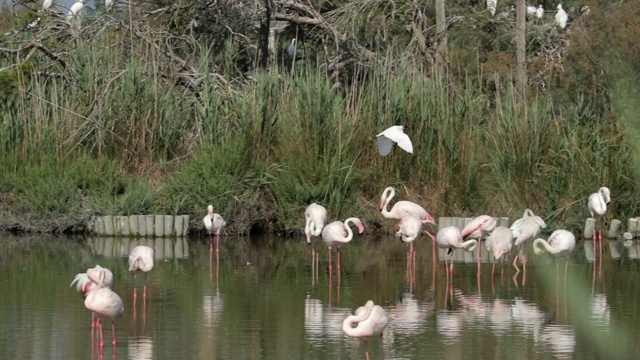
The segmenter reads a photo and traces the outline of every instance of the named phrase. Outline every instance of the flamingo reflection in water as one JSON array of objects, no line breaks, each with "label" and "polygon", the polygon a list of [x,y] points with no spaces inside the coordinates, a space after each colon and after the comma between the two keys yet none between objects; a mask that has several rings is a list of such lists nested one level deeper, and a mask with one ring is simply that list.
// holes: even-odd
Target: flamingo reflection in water
[{"label": "flamingo reflection in water", "polygon": [[[104,285],[107,274],[104,268],[94,271],[88,271],[87,274],[91,280],[97,286],[92,286],[87,295],[85,301],[85,307],[93,313],[97,319],[97,325],[100,340],[99,344],[101,348],[104,346],[102,323],[100,319],[107,318],[112,320],[112,345],[116,347],[115,324],[115,318],[121,316],[124,311],[123,303],[120,297],[109,288]],[[93,339],[93,330],[92,337]]]},{"label": "flamingo reflection in water", "polygon": [[[99,272],[104,269],[104,278],[103,287],[111,288],[113,281],[113,274],[109,269],[101,267],[100,265],[97,265],[93,268],[88,269],[86,273],[78,273],[74,278],[70,286],[76,285],[76,289],[85,299],[91,289],[96,287],[97,283],[91,280],[91,278],[95,279],[99,279]],[[92,332],[96,325],[95,320],[95,316],[92,312],[92,323],[91,321]],[[91,277],[88,275],[91,274]]]},{"label": "flamingo reflection in water", "polygon": [[[368,337],[380,336],[382,341],[384,331],[388,325],[388,321],[386,312],[383,308],[369,300],[364,307],[360,307],[356,310],[354,315],[351,315],[344,319],[342,328],[345,333],[352,337],[365,338],[366,359],[369,360],[368,341]],[[381,353],[385,353],[383,349]]]},{"label": "flamingo reflection in water", "polygon": [[307,207],[304,214],[305,216],[305,230],[306,242],[311,246],[312,262],[312,287],[316,283],[318,276],[319,254],[312,242],[312,237],[317,237],[321,235],[327,218],[327,211],[325,207],[316,203],[313,203]]}]

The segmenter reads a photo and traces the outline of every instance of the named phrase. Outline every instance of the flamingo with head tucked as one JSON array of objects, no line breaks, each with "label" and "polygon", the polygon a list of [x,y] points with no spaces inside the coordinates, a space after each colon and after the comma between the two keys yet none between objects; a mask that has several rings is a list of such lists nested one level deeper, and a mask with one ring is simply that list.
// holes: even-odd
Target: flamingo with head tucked
[{"label": "flamingo with head tucked", "polygon": [[[439,230],[436,236],[436,243],[439,248],[448,249],[448,255],[452,256],[453,249],[463,249],[466,251],[473,251],[478,244],[478,240],[472,239],[467,241],[463,241],[462,233],[456,226],[446,226]],[[452,277],[453,269],[453,261],[451,257],[450,262],[450,266],[447,262],[447,257],[445,254],[445,266],[447,273],[447,278]]]},{"label": "flamingo with head tucked", "polygon": [[368,345],[367,338],[369,337],[378,336],[382,339],[385,328],[386,329],[388,322],[386,311],[381,306],[373,304],[373,301],[368,300],[364,307],[360,307],[356,310],[355,315],[348,316],[343,322],[343,331],[348,335],[352,337],[365,338],[366,355],[366,359],[369,359]]},{"label": "flamingo with head tucked", "polygon": [[521,251],[522,253],[521,260],[525,274],[523,277],[523,283],[524,285],[526,274],[526,247],[524,246],[526,241],[535,239],[540,234],[541,230],[546,228],[546,224],[543,219],[533,213],[531,209],[526,209],[523,214],[523,217],[515,221],[510,228],[515,239],[514,245],[519,249],[512,263],[512,264],[518,273],[520,270],[517,265],[517,260]]},{"label": "flamingo with head tucked", "polygon": [[[154,251],[152,247],[140,245],[133,248],[130,253],[129,258],[128,256],[129,271],[133,272],[134,276],[134,283],[135,285],[136,276],[139,271],[144,272],[144,276],[143,299],[146,299],[147,277],[147,273],[153,269],[154,265]],[[134,303],[137,296],[137,289],[134,285]]]},{"label": "flamingo with head tucked", "polygon": [[338,256],[338,272],[340,272],[340,244],[347,243],[351,241],[353,237],[353,232],[350,227],[351,223],[356,225],[360,234],[364,232],[364,227],[360,219],[354,217],[350,217],[343,222],[341,221],[335,221],[325,226],[322,231],[322,237],[329,250],[329,272],[331,273],[333,268],[332,265],[332,247],[336,245]]},{"label": "flamingo with head tucked", "polygon": [[[305,217],[305,230],[306,240],[309,245],[311,245],[312,236],[321,236],[327,217],[327,211],[325,207],[316,203],[311,203],[306,209],[304,213]],[[315,276],[318,266],[319,258],[318,253],[312,245],[311,249],[312,259],[312,273]]]},{"label": "flamingo with head tucked", "polygon": [[104,347],[102,324],[100,319],[107,318],[112,320],[112,345],[116,347],[115,324],[115,318],[121,316],[124,310],[123,302],[119,296],[109,288],[105,286],[106,270],[103,268],[86,273],[89,277],[96,285],[91,287],[85,299],[85,307],[93,313],[97,319],[100,342],[100,346]]},{"label": "flamingo with head tucked", "polygon": [[[574,234],[566,230],[555,230],[547,240],[540,238],[536,239],[533,244],[534,251],[537,256],[547,252],[557,257],[564,257],[568,258],[574,250],[576,242]],[[565,282],[567,281],[568,259],[565,263]],[[540,244],[543,247],[539,247]]]},{"label": "flamingo with head tucked", "polygon": [[601,187],[597,192],[590,195],[588,199],[588,208],[590,212],[591,216],[593,220],[593,236],[594,248],[599,240],[600,242],[600,256],[602,256],[602,225],[599,230],[596,234],[596,221],[595,216],[596,214],[602,216],[606,213],[607,207],[611,200],[610,191],[608,187]]}]

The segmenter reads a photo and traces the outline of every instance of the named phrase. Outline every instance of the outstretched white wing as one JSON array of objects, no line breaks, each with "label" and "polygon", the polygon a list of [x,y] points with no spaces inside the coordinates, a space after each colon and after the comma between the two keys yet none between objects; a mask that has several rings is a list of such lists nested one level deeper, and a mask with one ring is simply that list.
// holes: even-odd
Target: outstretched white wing
[{"label": "outstretched white wing", "polygon": [[393,142],[397,143],[402,149],[410,153],[413,153],[413,148],[412,143],[409,137],[405,134],[403,130],[403,126],[392,126],[381,133],[377,135],[378,139],[378,149],[380,155],[385,156],[389,154],[393,145]]}]

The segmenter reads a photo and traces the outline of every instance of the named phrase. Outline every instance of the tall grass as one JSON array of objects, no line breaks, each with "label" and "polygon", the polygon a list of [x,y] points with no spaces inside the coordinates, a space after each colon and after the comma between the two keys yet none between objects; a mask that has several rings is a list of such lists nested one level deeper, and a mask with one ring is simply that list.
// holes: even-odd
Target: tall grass
[{"label": "tall grass", "polygon": [[[613,214],[632,214],[636,209],[629,195],[635,192],[633,155],[617,121],[603,110],[599,99],[586,97],[574,104],[560,104],[542,94],[523,104],[517,101],[510,84],[498,85],[495,92],[486,92],[480,80],[470,77],[460,80],[431,78],[421,65],[401,57],[391,57],[372,67],[355,67],[355,80],[336,90],[324,72],[316,67],[300,65],[295,75],[261,75],[256,82],[224,88],[212,78],[204,77],[196,93],[166,79],[155,48],[145,48],[146,58],[135,57],[128,49],[108,46],[106,37],[82,41],[69,52],[73,81],[39,77],[18,68],[6,105],[0,108],[0,150],[7,155],[0,163],[0,196],[11,199],[0,204],[0,210],[25,229],[78,229],[86,217],[99,213],[128,214],[148,212],[187,213],[199,220],[210,202],[229,221],[228,230],[239,233],[263,230],[290,230],[301,226],[303,209],[313,201],[328,207],[331,220],[356,215],[371,220],[377,218],[377,201],[383,188],[391,185],[399,188],[398,198],[417,201],[436,216],[490,213],[499,216],[515,216],[529,206],[560,226],[581,226],[586,213],[586,196],[607,184],[614,194]],[[391,125],[404,125],[415,146],[413,156],[395,147],[389,157],[378,157],[374,136]],[[193,62],[203,74],[214,68],[208,48],[195,53]],[[226,74],[233,73],[233,61],[238,55],[231,40],[222,70]],[[32,218],[56,220],[57,224],[44,224]]]}]

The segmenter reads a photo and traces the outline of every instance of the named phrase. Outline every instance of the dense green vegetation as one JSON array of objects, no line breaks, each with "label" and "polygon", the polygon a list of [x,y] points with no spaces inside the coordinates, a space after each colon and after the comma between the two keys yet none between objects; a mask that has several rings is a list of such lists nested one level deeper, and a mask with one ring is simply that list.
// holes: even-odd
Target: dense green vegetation
[{"label": "dense green vegetation", "polygon": [[[589,15],[580,11],[581,3],[569,2],[570,26],[561,33],[552,24],[553,13],[527,24],[529,91],[524,101],[515,95],[512,82],[515,60],[513,15],[503,3],[496,18],[488,19],[481,3],[472,9],[456,2],[446,11],[453,16],[464,16],[449,27],[447,67],[439,73],[405,28],[419,14],[424,37],[434,37],[432,5],[398,0],[396,9],[377,1],[343,1],[335,10],[321,13],[342,33],[351,35],[353,44],[327,51],[322,28],[299,26],[281,36],[279,46],[285,50],[291,36],[305,35],[299,47],[306,60],[295,62],[278,52],[266,70],[248,79],[242,73],[256,68],[256,34],[234,18],[243,8],[219,5],[217,22],[206,21],[215,13],[202,10],[198,28],[186,23],[197,9],[177,6],[154,17],[145,12],[160,5],[146,5],[131,23],[126,6],[108,14],[88,9],[79,30],[52,16],[44,18],[38,30],[10,32],[0,37],[0,195],[0,228],[36,231],[80,231],[86,219],[95,214],[186,213],[199,220],[209,202],[226,218],[231,232],[289,231],[301,227],[304,207],[314,201],[327,206],[331,219],[357,215],[368,221],[380,219],[377,208],[381,191],[390,184],[399,190],[397,197],[422,203],[434,216],[464,216],[484,213],[517,218],[527,206],[545,217],[550,227],[581,228],[587,215],[586,196],[605,185],[610,188],[614,199],[608,216],[623,219],[636,215],[637,121],[636,107],[638,54],[628,35],[640,28],[636,17],[640,4],[591,2]],[[413,156],[396,149],[388,157],[378,157],[373,136],[387,127],[402,123],[415,144]],[[17,27],[35,14],[22,9],[15,21]],[[275,11],[288,15],[296,10],[278,2]],[[335,57],[340,59],[340,72],[331,71]]]}]

